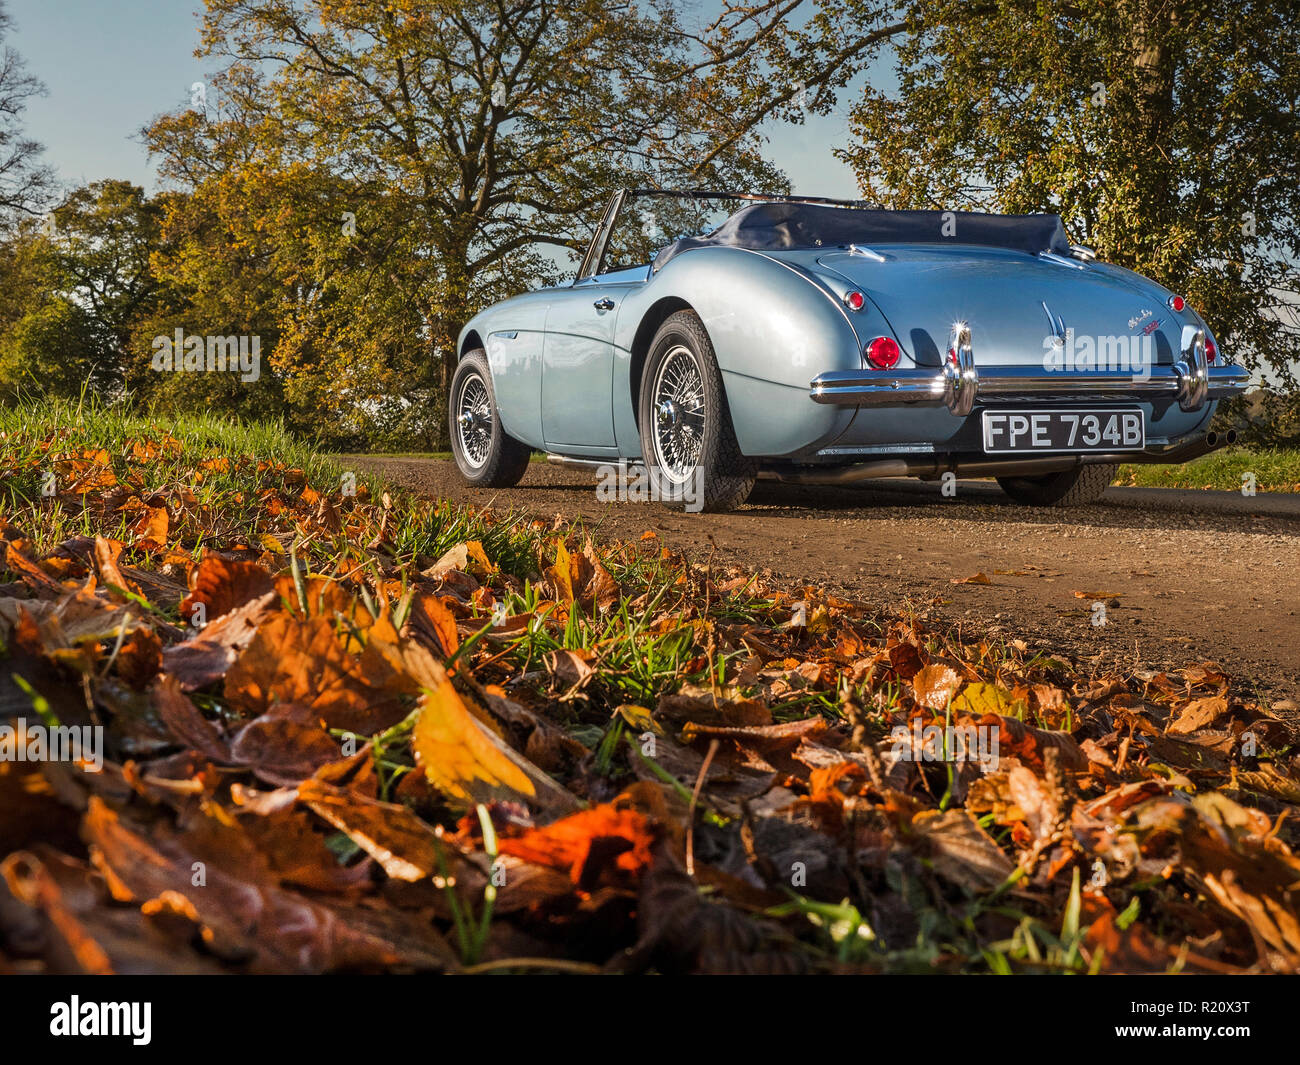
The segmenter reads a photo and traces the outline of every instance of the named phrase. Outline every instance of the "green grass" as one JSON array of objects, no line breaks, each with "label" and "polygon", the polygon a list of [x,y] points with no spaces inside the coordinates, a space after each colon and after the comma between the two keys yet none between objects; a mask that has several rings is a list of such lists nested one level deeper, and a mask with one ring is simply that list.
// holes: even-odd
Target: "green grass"
[{"label": "green grass", "polygon": [[[346,463],[291,437],[275,422],[247,423],[216,415],[178,415],[163,422],[121,406],[89,401],[44,400],[0,408],[0,517],[23,532],[39,555],[74,537],[101,535],[131,545],[140,511],[103,505],[114,491],[141,500],[162,499],[173,515],[169,546],[198,555],[203,545],[264,544],[267,534],[291,548],[304,493],[330,497],[341,515],[364,526],[363,544],[383,527],[383,551],[397,559],[435,558],[459,543],[476,539],[504,570],[524,576],[534,571],[539,535],[508,515],[486,518],[468,508],[421,500],[393,491],[387,519],[383,518],[384,485],[374,477],[349,470]],[[333,540],[316,538],[299,551],[309,564],[321,567],[355,548],[344,532]],[[97,479],[110,475],[114,485],[78,483],[79,478]],[[344,485],[354,486],[356,495],[344,495]]]},{"label": "green grass", "polygon": [[1222,449],[1181,465],[1126,464],[1122,466],[1116,484],[1134,486],[1241,491],[1245,474],[1254,474],[1256,492],[1300,492],[1300,450],[1254,450],[1243,448]]},{"label": "green grass", "polygon": [[[759,685],[741,681],[740,664],[751,657],[732,628],[754,629],[787,656],[810,661],[831,653],[834,635],[854,631],[876,654],[892,636],[915,630],[915,620],[842,615],[822,636],[786,632],[790,599],[752,577],[725,594],[716,586],[738,576],[662,550],[658,542],[600,543],[600,529],[580,522],[556,531],[546,524],[415,497],[358,476],[366,492],[344,500],[338,491],[348,463],[292,440],[278,424],[246,425],[214,416],[178,417],[163,424],[120,408],[54,402],[0,410],[0,516],[31,539],[39,556],[73,536],[101,534],[123,540],[126,559],[147,567],[159,560],[133,547],[134,535],[111,498],[164,499],[174,519],[169,547],[197,554],[204,543],[256,542],[270,533],[318,572],[335,560],[381,567],[382,584],[406,584],[424,561],[468,540],[478,540],[500,572],[487,579],[508,615],[534,614],[527,627],[494,637],[486,607],[468,609],[479,634],[465,639],[456,657],[480,682],[500,684],[592,751],[591,769],[609,790],[632,782],[637,759],[689,801],[691,789],[647,755],[623,704],[652,706],[689,681],[727,698],[764,698],[776,722],[816,714],[857,725],[877,743],[890,732],[893,713],[904,708],[901,685],[870,680],[763,694]],[[795,893],[768,915],[808,922],[802,949],[829,962],[860,964],[882,972],[983,971],[1083,972],[1080,872],[1056,899],[1016,889],[1020,871],[989,892],[962,898],[919,864],[897,862],[869,874],[868,894],[891,895],[917,917],[915,937],[907,941],[875,929],[849,898],[837,904]],[[1080,680],[1068,663],[995,638],[962,645],[960,633],[934,631],[922,637],[930,660],[964,662],[979,677],[1014,688],[1039,683],[1070,688]],[[620,587],[619,601],[603,614],[576,605],[560,610],[538,586],[539,570],[556,563],[559,538],[575,549],[591,535],[603,562]],[[394,786],[416,766],[410,745],[414,716],[372,739],[381,798],[395,802]],[[464,963],[479,961],[495,915],[487,888],[480,907],[453,910],[453,932]],[[1253,469],[1263,489],[1298,462],[1295,452],[1272,466],[1247,451],[1212,455],[1181,469],[1207,468],[1225,478]],[[300,535],[308,488],[327,497],[350,528],[334,539]],[[588,651],[597,674],[573,690],[557,684],[544,663],[553,652]],[[75,491],[76,470],[112,473],[117,484]],[[952,763],[945,779],[932,772],[930,783],[943,808],[952,793]],[[55,496],[42,494],[42,481],[50,470],[61,471]],[[496,854],[490,820],[482,819],[487,862]],[[1034,717],[1041,729],[1072,728],[1068,712],[1064,720]],[[702,804],[705,823],[723,827],[726,818]],[[1140,906],[1135,892],[1121,920],[1132,921]],[[1154,913],[1160,902],[1155,890],[1140,903]],[[158,455],[142,460],[136,447],[158,448]],[[447,893],[448,907],[460,907],[458,896]],[[1177,473],[1147,466],[1139,472]]]},{"label": "green grass", "polygon": [[[142,499],[187,487],[194,494],[195,508],[217,516],[217,531],[246,540],[271,530],[264,519],[262,493],[285,486],[284,471],[300,471],[301,485],[338,487],[344,471],[309,447],[289,438],[282,427],[273,423],[245,424],[218,416],[178,416],[164,425],[119,406],[51,400],[0,408],[0,514],[29,535],[40,552],[76,535],[102,535],[129,542],[130,512],[115,516],[92,505],[103,489],[76,491],[79,471],[96,477],[106,472]],[[239,455],[249,461],[229,462]],[[223,470],[220,458],[230,463]]]}]

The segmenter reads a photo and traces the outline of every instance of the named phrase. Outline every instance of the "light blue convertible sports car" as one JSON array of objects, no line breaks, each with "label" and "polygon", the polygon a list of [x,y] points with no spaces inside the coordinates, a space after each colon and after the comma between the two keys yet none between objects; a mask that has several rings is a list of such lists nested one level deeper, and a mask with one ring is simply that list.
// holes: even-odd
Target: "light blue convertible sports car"
[{"label": "light blue convertible sports car", "polygon": [[572,283],[530,292],[483,310],[462,331],[449,405],[454,458],[467,481],[484,486],[507,486],[521,479],[534,448],[567,465],[642,463],[662,486],[697,485],[703,510],[742,504],[760,473],[798,482],[843,484],[883,476],[994,476],[1013,500],[1040,505],[1086,502],[1098,498],[1122,462],[1181,462],[1232,441],[1208,429],[1217,400],[1245,389],[1246,371],[1228,364],[1204,321],[1181,297],[1068,241],[1058,216],[883,210],[843,201],[722,193],[625,190],[613,195]]}]

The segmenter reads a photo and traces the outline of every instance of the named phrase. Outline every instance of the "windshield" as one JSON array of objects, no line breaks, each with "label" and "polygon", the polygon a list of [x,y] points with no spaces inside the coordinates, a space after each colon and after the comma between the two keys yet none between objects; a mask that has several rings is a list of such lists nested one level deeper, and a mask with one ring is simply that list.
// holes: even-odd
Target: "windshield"
[{"label": "windshield", "polygon": [[698,237],[710,233],[725,221],[741,204],[735,199],[714,196],[629,194],[616,220],[606,248],[601,274],[648,265],[660,250],[681,236]]}]

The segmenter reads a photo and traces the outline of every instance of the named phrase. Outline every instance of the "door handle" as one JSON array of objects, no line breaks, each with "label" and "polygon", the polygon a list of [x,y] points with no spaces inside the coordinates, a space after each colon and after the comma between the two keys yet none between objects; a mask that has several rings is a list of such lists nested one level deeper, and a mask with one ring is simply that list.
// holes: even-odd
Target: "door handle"
[{"label": "door handle", "polygon": [[605,297],[595,301],[593,305],[597,310],[602,311],[612,310],[615,306],[615,300]]}]

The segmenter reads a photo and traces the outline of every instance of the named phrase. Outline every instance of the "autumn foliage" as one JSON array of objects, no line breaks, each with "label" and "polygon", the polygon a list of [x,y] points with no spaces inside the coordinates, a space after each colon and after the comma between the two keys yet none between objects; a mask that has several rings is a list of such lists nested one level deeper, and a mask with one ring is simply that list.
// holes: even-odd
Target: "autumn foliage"
[{"label": "autumn foliage", "polygon": [[[279,459],[199,450],[157,429],[100,448],[67,433],[3,442],[0,723],[9,736],[0,768],[0,969],[29,972],[277,972],[553,969],[601,971],[1292,971],[1300,967],[1294,726],[1268,713],[1213,662],[1170,672],[1096,672],[1049,648],[958,637],[874,607],[670,554],[650,534],[633,543],[601,543],[558,520],[452,511],[362,486],[352,495]],[[19,757],[56,725],[103,727],[103,766]],[[238,523],[204,499],[204,478],[242,470],[249,503]],[[51,496],[14,491],[45,469],[57,471]],[[953,735],[981,737],[980,757],[954,758]],[[55,541],[40,532],[71,513],[81,531]]]}]

